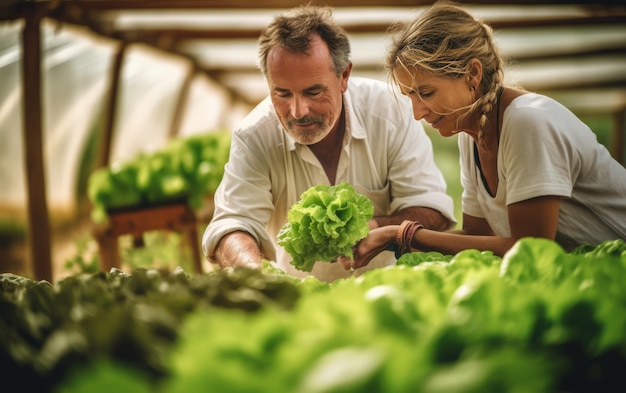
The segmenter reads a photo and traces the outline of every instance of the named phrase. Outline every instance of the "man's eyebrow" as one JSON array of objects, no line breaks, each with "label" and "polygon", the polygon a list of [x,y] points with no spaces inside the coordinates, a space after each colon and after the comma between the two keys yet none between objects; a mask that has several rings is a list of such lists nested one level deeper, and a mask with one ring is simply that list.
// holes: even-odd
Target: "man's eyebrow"
[{"label": "man's eyebrow", "polygon": [[311,86],[304,89],[305,91],[316,90],[324,90],[326,88],[325,85],[321,84],[315,84]]},{"label": "man's eyebrow", "polygon": [[[326,89],[326,85],[322,84],[315,84],[310,86],[303,89],[302,91],[307,92],[320,90],[324,90]],[[286,88],[278,87],[280,86],[276,86],[272,88],[272,90],[280,92],[289,92],[290,90]]]}]

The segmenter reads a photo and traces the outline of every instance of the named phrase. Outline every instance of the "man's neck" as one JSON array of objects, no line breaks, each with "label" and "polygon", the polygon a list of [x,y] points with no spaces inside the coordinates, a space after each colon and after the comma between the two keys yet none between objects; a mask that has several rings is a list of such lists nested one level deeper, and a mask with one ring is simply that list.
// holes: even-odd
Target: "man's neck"
[{"label": "man's neck", "polygon": [[317,143],[309,146],[310,149],[317,158],[324,169],[331,185],[335,184],[337,169],[343,146],[343,141],[345,133],[345,116],[343,112],[333,129],[324,139]]}]

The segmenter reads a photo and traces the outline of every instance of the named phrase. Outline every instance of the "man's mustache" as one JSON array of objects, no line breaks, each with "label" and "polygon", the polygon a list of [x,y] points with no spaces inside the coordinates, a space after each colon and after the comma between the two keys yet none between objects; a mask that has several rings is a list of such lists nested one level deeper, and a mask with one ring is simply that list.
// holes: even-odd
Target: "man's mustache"
[{"label": "man's mustache", "polygon": [[320,124],[322,123],[322,119],[318,117],[305,116],[305,117],[298,119],[292,119],[288,121],[289,125],[305,125],[316,124]]}]

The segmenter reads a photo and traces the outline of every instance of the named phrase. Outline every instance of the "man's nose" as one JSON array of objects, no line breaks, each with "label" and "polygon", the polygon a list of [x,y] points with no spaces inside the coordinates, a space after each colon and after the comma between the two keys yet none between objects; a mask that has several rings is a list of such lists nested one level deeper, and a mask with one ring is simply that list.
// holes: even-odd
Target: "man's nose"
[{"label": "man's nose", "polygon": [[304,97],[300,97],[294,96],[291,103],[291,114],[294,119],[299,119],[309,114],[309,105],[308,100]]}]

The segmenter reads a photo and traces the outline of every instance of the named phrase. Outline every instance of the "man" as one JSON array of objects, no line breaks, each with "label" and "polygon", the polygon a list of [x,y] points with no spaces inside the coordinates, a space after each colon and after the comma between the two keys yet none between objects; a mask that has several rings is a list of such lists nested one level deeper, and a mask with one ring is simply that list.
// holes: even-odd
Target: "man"
[{"label": "man", "polygon": [[[287,221],[288,210],[308,188],[321,184],[332,185],[347,181],[360,193],[370,198],[375,207],[374,218],[368,223],[371,229],[388,224],[398,224],[405,220],[418,220],[429,229],[446,230],[455,222],[452,199],[446,194],[445,180],[434,162],[431,142],[420,123],[413,119],[410,103],[405,97],[392,94],[385,82],[351,77],[350,44],[346,33],[333,21],[331,10],[326,7],[302,6],[287,14],[279,16],[268,26],[259,39],[259,65],[268,83],[269,96],[244,119],[232,133],[230,156],[223,179],[215,195],[214,215],[203,236],[203,251],[210,261],[223,266],[239,266],[258,267],[263,259],[275,261],[278,267],[293,275],[302,277],[308,274],[297,270],[290,264],[291,258],[276,242],[277,233]],[[352,274],[339,263],[316,262],[311,274],[322,280],[331,281]],[[372,268],[395,264],[393,252],[384,252],[366,266],[356,270],[357,274]]]}]

